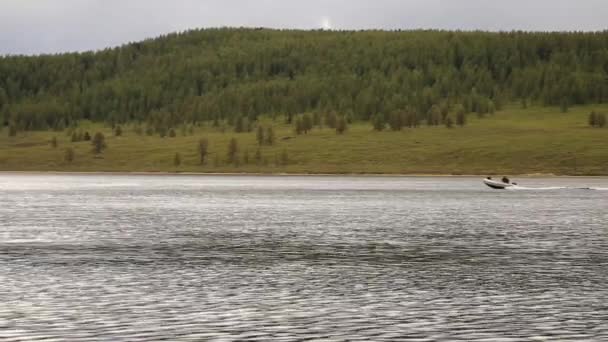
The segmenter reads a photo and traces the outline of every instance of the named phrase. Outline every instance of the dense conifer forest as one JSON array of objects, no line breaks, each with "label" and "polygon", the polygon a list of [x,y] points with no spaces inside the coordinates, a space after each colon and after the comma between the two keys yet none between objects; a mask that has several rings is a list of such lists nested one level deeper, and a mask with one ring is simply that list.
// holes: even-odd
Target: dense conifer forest
[{"label": "dense conifer forest", "polygon": [[464,120],[463,113],[490,113],[513,101],[543,105],[559,105],[565,110],[572,105],[608,102],[608,32],[584,33],[568,33],[405,31],[312,31],[253,29],[204,29],[172,34],[103,51],[35,56],[0,56],[0,111],[3,125],[15,130],[63,129],[85,119],[115,125],[128,122],[144,123],[156,131],[165,130],[184,124],[225,121],[232,126],[255,122],[262,115],[297,122],[299,113],[312,113],[312,118],[338,116],[333,120],[368,121],[375,126],[391,125],[450,124]]}]

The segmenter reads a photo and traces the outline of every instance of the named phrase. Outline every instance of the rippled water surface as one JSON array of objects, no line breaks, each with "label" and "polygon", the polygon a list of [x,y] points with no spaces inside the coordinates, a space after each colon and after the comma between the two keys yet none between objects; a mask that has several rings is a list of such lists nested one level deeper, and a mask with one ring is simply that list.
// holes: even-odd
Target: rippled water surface
[{"label": "rippled water surface", "polygon": [[[0,341],[73,340],[78,341],[157,340],[373,340],[451,341],[608,340],[608,190],[608,179],[520,179],[522,186],[544,188],[495,191],[485,188],[478,178],[169,176],[17,175],[0,173]],[[573,189],[588,186],[599,190]]]}]

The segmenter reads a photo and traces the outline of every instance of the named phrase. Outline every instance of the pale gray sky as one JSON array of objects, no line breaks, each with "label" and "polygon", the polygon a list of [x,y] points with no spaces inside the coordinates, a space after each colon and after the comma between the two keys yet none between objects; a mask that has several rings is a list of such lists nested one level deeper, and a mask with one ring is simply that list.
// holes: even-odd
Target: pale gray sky
[{"label": "pale gray sky", "polygon": [[72,0],[0,0],[0,54],[29,54],[100,49],[167,33],[192,28],[228,26],[287,28],[387,29],[415,29],[420,28],[480,30],[577,30],[584,31],[608,29],[608,0],[352,0]]}]

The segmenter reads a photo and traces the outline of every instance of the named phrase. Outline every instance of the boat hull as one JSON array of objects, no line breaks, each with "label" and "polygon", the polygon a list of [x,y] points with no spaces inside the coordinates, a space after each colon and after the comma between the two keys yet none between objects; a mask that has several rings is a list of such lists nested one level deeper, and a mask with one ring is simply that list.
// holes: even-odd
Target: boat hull
[{"label": "boat hull", "polygon": [[484,184],[493,189],[502,190],[513,186],[513,184],[510,184],[496,181],[487,179],[485,179],[483,180]]}]

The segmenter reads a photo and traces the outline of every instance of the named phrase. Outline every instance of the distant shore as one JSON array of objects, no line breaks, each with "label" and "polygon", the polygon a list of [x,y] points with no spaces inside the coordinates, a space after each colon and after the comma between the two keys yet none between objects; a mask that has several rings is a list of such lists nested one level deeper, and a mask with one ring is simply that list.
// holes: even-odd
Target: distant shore
[{"label": "distant shore", "polygon": [[[280,177],[382,177],[456,177],[467,178],[480,177],[484,178],[488,176],[496,177],[502,175],[492,174],[424,174],[414,173],[410,174],[374,173],[250,173],[244,172],[240,173],[198,172],[133,171],[135,172],[121,171],[0,171],[0,175],[98,175],[135,176],[230,176],[271,177],[271,176]],[[594,175],[559,175],[548,173],[535,173],[533,174],[508,174],[509,177],[524,178],[608,178],[608,176]]]},{"label": "distant shore", "polygon": [[[256,140],[256,132],[225,132],[209,126],[196,127],[193,132],[169,137],[139,135],[132,124],[126,125],[120,136],[116,136],[110,128],[99,123],[85,122],[77,129],[90,132],[102,132],[106,137],[107,148],[101,155],[93,154],[91,142],[74,140],[64,132],[46,131],[32,131],[12,137],[0,133],[0,170],[34,172],[76,172],[109,174],[184,175],[309,175],[408,176],[488,176],[503,177],[608,176],[608,147],[605,142],[606,130],[587,127],[588,113],[593,110],[608,110],[608,105],[575,107],[564,113],[553,107],[534,107],[522,109],[514,105],[487,118],[472,117],[465,127],[451,128],[427,126],[399,131],[374,131],[368,122],[353,122],[344,135],[326,127],[317,127],[307,134],[295,135],[293,126],[280,121],[264,121],[266,125],[273,125],[277,141],[272,145],[261,145]],[[208,141],[208,150],[202,162],[198,147],[202,137]],[[234,139],[238,146],[234,156],[228,156],[229,146]]]}]

